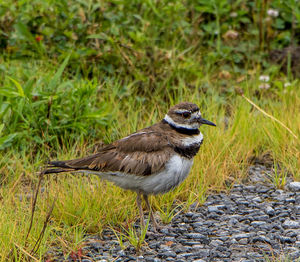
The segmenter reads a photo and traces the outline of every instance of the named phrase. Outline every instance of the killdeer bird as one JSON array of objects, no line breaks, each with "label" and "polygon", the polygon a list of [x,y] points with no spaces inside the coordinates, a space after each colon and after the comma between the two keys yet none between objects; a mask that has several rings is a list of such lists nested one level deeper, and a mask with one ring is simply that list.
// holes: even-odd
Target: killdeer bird
[{"label": "killdeer bird", "polygon": [[105,146],[96,153],[89,156],[77,159],[62,161],[51,161],[43,174],[67,172],[76,172],[92,174],[96,174],[101,178],[112,182],[123,189],[135,191],[137,194],[137,204],[142,225],[145,225],[141,201],[141,196],[143,196],[150,214],[151,219],[155,228],[158,227],[154,217],[148,200],[148,196],[167,192],[177,186],[187,177],[193,163],[193,158],[197,153],[203,141],[203,136],[198,128],[203,124],[215,126],[215,124],[201,117],[201,113],[197,105],[192,103],[184,102],[171,107],[163,120],[151,126],[138,131],[126,137]]}]

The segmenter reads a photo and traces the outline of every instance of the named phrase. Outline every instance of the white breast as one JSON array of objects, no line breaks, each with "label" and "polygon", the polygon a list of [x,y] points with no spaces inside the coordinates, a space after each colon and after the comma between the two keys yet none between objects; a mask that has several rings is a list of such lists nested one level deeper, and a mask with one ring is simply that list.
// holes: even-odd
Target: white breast
[{"label": "white breast", "polygon": [[134,191],[138,191],[144,194],[154,194],[165,193],[169,191],[180,184],[187,176],[191,168],[193,163],[193,159],[188,159],[177,154],[176,154],[167,162],[164,170],[155,174],[147,176],[139,176],[131,174],[127,174],[122,172],[116,172],[98,173],[94,171],[82,171],[88,173],[92,173],[97,175],[102,178],[110,181],[122,188]]},{"label": "white breast", "polygon": [[180,184],[186,178],[189,173],[193,163],[193,159],[188,159],[176,154],[170,159],[166,165],[166,169],[163,171],[145,178],[141,184],[142,191],[143,191],[147,194],[155,194],[164,193],[169,191]]}]

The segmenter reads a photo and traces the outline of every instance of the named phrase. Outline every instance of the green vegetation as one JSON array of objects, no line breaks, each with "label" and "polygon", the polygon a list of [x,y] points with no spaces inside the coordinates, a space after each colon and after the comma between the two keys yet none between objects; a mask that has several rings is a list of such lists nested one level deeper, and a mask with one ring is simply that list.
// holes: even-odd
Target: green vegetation
[{"label": "green vegetation", "polygon": [[[58,197],[38,252],[32,255],[39,260],[51,246],[60,246],[66,254],[79,248],[86,232],[98,233],[107,225],[117,228],[129,228],[129,239],[138,238],[129,226],[138,218],[134,193],[124,191],[93,176],[86,177],[67,175],[48,176],[42,183],[43,193],[39,195],[33,227],[27,244],[25,240],[30,220],[33,189],[38,181],[37,173],[49,159],[68,159],[85,155],[97,150],[96,144],[108,143],[162,119],[168,108],[179,101],[191,101],[199,104],[204,117],[217,123],[217,128],[202,127],[205,138],[204,144],[195,160],[192,172],[185,182],[172,192],[151,199],[153,209],[161,211],[163,221],[170,221],[174,213],[173,202],[185,208],[196,201],[202,204],[209,190],[220,190],[229,189],[234,181],[245,177],[250,157],[270,154],[276,164],[274,183],[281,188],[287,175],[292,175],[296,180],[300,180],[300,88],[300,84],[293,74],[291,56],[287,57],[282,69],[268,60],[269,50],[279,49],[298,44],[296,37],[300,30],[300,10],[296,0],[283,1],[232,1],[226,0],[204,1],[154,1],[123,0],[105,1],[54,0],[14,1],[10,0],[0,4],[0,225],[0,261],[7,261],[8,254],[17,261],[22,261],[32,249],[40,233],[53,200]],[[299,138],[294,137],[284,128],[257,110],[235,92],[237,87],[241,88],[247,97],[260,107],[290,128]],[[260,75],[269,75],[270,81],[260,80]],[[140,247],[143,236],[133,245]],[[279,15],[270,14],[269,9],[277,10]]]}]

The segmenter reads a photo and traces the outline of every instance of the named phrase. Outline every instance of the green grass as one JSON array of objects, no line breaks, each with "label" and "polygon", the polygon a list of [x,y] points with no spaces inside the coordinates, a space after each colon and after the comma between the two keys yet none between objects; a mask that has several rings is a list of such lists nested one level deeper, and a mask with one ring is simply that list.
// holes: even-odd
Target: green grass
[{"label": "green grass", "polygon": [[[199,105],[204,117],[216,123],[217,128],[203,126],[204,143],[195,159],[193,168],[187,180],[173,191],[150,199],[153,209],[160,212],[162,221],[169,222],[175,214],[174,207],[179,206],[185,211],[194,202],[203,203],[210,192],[230,189],[232,183],[246,176],[250,158],[268,153],[281,168],[276,170],[273,182],[277,187],[282,188],[287,175],[292,175],[296,180],[300,180],[300,81],[293,78],[289,62],[286,76],[281,72],[279,67],[268,62],[267,55],[268,49],[282,48],[297,42],[294,36],[299,28],[299,9],[294,1],[273,1],[266,6],[260,1],[251,2],[242,0],[231,4],[228,0],[212,1],[138,1],[120,0],[99,2],[93,1],[24,0],[20,2],[10,1],[0,6],[0,21],[4,24],[0,28],[0,261],[7,261],[8,254],[17,261],[23,261],[34,245],[41,231],[49,209],[57,196],[56,204],[35,258],[41,259],[46,251],[53,246],[59,246],[67,255],[79,251],[86,232],[99,234],[107,226],[114,228],[116,233],[125,228],[129,234],[120,238],[129,240],[139,250],[144,235],[136,235],[131,226],[138,217],[134,193],[124,191],[94,176],[52,175],[45,178],[42,184],[43,191],[38,198],[33,227],[27,243],[25,239],[30,220],[32,195],[38,180],[37,173],[49,159],[70,159],[92,153],[96,150],[95,144],[109,143],[162,119],[170,106],[182,101],[190,101]],[[262,114],[235,92],[240,87],[248,98],[288,127],[297,135],[297,140],[282,126]],[[262,90],[259,75],[270,75],[270,89]],[[273,8],[280,11],[277,18],[267,17],[266,8]],[[234,30],[239,33],[238,39],[227,39],[224,35],[229,30]]]}]

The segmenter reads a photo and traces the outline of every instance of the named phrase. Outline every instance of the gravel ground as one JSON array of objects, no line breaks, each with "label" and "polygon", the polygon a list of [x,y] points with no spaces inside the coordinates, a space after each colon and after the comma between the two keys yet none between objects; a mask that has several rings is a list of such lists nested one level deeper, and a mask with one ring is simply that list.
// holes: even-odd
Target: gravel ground
[{"label": "gravel ground", "polygon": [[76,261],[89,262],[96,261],[100,262],[111,261],[145,261],[149,262],[170,261],[202,261],[254,261],[297,261],[300,257],[300,182],[288,181],[284,190],[276,189],[268,180],[272,171],[264,166],[257,164],[249,168],[248,183],[235,185],[229,194],[220,193],[209,195],[204,205],[197,207],[196,203],[192,205],[187,213],[182,212],[175,216],[170,224],[162,227],[156,234],[150,225],[145,241],[138,255],[134,248],[125,238],[123,243],[127,248],[122,250],[115,235],[111,230],[105,230],[101,236],[88,236],[80,252],[84,255],[80,259],[76,259],[76,255],[72,254],[65,260],[62,253],[50,250],[47,256],[55,257],[54,261]]}]

